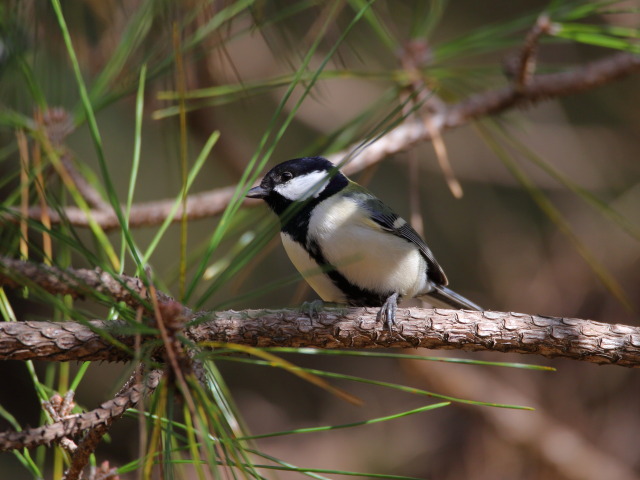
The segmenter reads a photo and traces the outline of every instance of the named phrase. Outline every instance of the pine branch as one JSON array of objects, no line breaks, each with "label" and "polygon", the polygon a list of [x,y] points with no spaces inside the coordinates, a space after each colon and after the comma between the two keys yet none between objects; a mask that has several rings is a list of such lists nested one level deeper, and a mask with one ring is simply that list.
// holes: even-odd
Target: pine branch
[{"label": "pine branch", "polygon": [[[430,129],[421,121],[409,120],[389,132],[352,158],[344,168],[345,173],[353,174],[379,162],[386,157],[409,149],[416,145],[433,139],[433,133],[462,126],[481,117],[500,114],[517,107],[525,108],[536,103],[583,92],[608,84],[640,71],[640,56],[624,52],[611,55],[565,72],[529,76],[527,67],[532,57],[531,48],[525,48],[521,53],[521,72],[515,82],[502,88],[485,91],[454,104],[449,105],[432,117],[430,123],[436,127]],[[185,218],[193,220],[216,216],[223,212],[231,200],[235,187],[230,186],[187,196]],[[175,200],[175,198],[135,204],[131,208],[129,227],[136,228],[161,224],[167,218]],[[63,216],[53,209],[47,209],[53,225],[66,222],[79,227],[89,227],[89,221],[84,212],[76,207],[70,206],[63,209]],[[120,228],[118,220],[111,207],[91,210],[91,215],[104,231],[109,231]],[[337,164],[359,148],[352,145],[344,151],[328,156],[329,160]],[[0,222],[18,222],[20,217],[19,210],[10,210],[0,214]],[[42,215],[41,207],[31,207],[28,211],[29,218],[39,220]],[[181,206],[176,212],[172,221],[177,222],[181,220],[183,213]],[[248,201],[245,206],[254,206],[259,203]]]},{"label": "pine branch", "polygon": [[[35,285],[53,294],[69,295],[76,298],[107,296],[117,302],[122,302],[132,307],[142,307],[149,311],[147,290],[141,278],[124,275],[115,275],[99,268],[91,269],[62,269],[52,266],[0,256],[0,286],[18,287],[23,286]],[[166,302],[172,299],[161,292],[157,292],[159,302]]]},{"label": "pine branch", "polygon": [[[377,309],[328,309],[311,318],[297,310],[256,310],[195,313],[166,295],[156,292],[158,303],[153,309],[146,309],[148,315],[153,315],[152,324],[159,318],[167,321],[174,317],[180,319],[180,326],[194,322],[184,330],[188,338],[197,343],[212,341],[258,346],[275,346],[333,348],[415,348],[481,350],[533,354],[632,367],[640,367],[640,327],[604,323],[589,320],[492,311],[479,312],[422,308],[399,309],[396,329],[391,333],[376,321]],[[16,360],[39,359],[53,361],[75,361],[84,360],[122,361],[129,359],[134,340],[130,325],[120,322],[95,320],[85,324],[70,322],[0,322],[0,360]],[[0,286],[20,287],[16,279],[23,278],[51,293],[75,294],[87,291],[87,284],[117,301],[125,300],[133,308],[142,307],[146,300],[144,287],[133,281],[138,279],[82,269],[64,269],[4,257],[0,257]]]},{"label": "pine branch", "polygon": [[[63,480],[76,480],[82,477],[82,472],[88,463],[98,444],[103,437],[109,430],[110,426],[124,414],[125,410],[120,409],[106,422],[102,422],[89,428],[75,450],[71,454],[71,459],[70,464],[64,475]],[[134,407],[142,398],[135,399],[129,392],[136,390],[140,391],[141,380],[144,374],[144,365],[140,364],[135,370],[129,379],[115,396],[119,403],[129,403],[130,407]],[[151,372],[147,381],[147,391],[143,394],[148,395],[156,388],[162,373],[159,369]]]},{"label": "pine branch", "polygon": [[[164,322],[177,332],[185,325],[184,334],[189,341],[206,348],[206,342],[231,343],[262,347],[369,348],[406,348],[457,349],[469,351],[493,351],[532,354],[631,367],[640,367],[640,327],[602,323],[588,320],[502,312],[410,308],[398,310],[395,330],[390,332],[377,321],[377,309],[328,309],[312,316],[297,310],[256,310],[195,313],[159,291],[152,296],[153,308],[140,309],[147,301],[146,288],[130,277],[83,269],[67,269],[0,257],[0,286],[21,287],[20,277],[49,292],[79,295],[91,287],[110,297],[155,317],[156,325]],[[158,337],[151,335],[137,339],[130,325],[124,322],[95,320],[86,324],[71,322],[40,322],[24,321],[0,323],[0,360],[24,360],[73,361],[86,360],[125,361],[133,359],[134,344],[144,350],[146,341],[158,350]],[[137,404],[143,395],[156,388],[164,372],[155,369],[144,383],[130,383],[112,400],[89,412],[64,418],[56,423],[22,431],[0,433],[0,450],[9,450],[67,441],[86,431],[84,438],[74,452],[67,479],[79,478],[89,454],[114,421],[121,417],[125,410]],[[190,356],[172,335],[163,345],[174,344],[176,356],[172,372],[182,371],[179,361]]]},{"label": "pine branch", "polygon": [[101,404],[98,408],[81,414],[70,416],[56,423],[16,432],[0,432],[0,451],[24,448],[33,448],[39,445],[49,444],[65,437],[73,437],[86,430],[97,429],[101,431],[123,415],[127,409],[136,405],[143,397],[153,391],[158,385],[163,374],[162,370],[153,370],[147,376],[143,383],[135,383],[121,392],[114,398]]},{"label": "pine branch", "polygon": [[[208,313],[209,319],[187,329],[187,337],[196,343],[224,342],[263,347],[368,348],[422,348],[531,354],[630,367],[640,367],[640,327],[598,322],[590,320],[493,311],[477,312],[457,310],[410,308],[398,310],[396,329],[392,333],[376,321],[377,308],[353,308],[349,309],[326,309],[312,318],[295,310],[251,310]],[[0,324],[0,360],[19,360],[36,359],[52,361],[123,361],[131,358],[130,354],[114,346],[97,332],[107,331],[126,346],[133,346],[133,335],[121,333],[125,324],[95,320],[88,325],[71,322],[8,322]]]}]

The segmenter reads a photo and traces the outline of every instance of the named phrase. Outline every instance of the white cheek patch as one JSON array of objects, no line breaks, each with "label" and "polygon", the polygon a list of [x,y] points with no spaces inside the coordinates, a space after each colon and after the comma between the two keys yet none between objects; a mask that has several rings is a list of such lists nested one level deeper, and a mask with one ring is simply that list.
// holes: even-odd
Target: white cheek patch
[{"label": "white cheek patch", "polygon": [[293,201],[302,201],[312,196],[316,199],[326,187],[330,180],[326,171],[316,171],[293,178],[287,182],[276,186],[273,190],[287,199]]}]

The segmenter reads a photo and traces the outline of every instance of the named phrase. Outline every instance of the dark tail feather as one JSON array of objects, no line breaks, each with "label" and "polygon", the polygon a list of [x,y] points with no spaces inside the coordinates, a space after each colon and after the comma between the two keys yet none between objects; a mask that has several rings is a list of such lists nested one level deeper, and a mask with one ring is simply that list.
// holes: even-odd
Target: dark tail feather
[{"label": "dark tail feather", "polygon": [[429,292],[428,296],[433,298],[436,300],[456,309],[463,309],[480,311],[484,311],[484,309],[473,302],[469,300],[450,289],[444,286],[432,284],[434,291]]}]

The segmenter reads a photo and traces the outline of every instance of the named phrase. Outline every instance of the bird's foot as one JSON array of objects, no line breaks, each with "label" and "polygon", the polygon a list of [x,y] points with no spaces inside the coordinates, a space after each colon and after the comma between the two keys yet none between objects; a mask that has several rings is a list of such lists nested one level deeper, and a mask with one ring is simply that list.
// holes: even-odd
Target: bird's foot
[{"label": "bird's foot", "polygon": [[305,302],[299,307],[299,311],[308,315],[310,319],[317,317],[320,312],[329,309],[336,310],[331,313],[341,316],[345,315],[348,312],[349,308],[347,305],[341,303],[329,302],[318,299],[310,302]]},{"label": "bird's foot", "polygon": [[395,324],[395,317],[397,309],[398,293],[394,293],[390,295],[382,306],[377,315],[377,322],[384,322],[387,326],[391,333]]},{"label": "bird's foot", "polygon": [[312,319],[317,316],[320,311],[322,311],[325,306],[325,302],[318,299],[310,302],[304,302],[300,307],[300,312],[305,313]]}]

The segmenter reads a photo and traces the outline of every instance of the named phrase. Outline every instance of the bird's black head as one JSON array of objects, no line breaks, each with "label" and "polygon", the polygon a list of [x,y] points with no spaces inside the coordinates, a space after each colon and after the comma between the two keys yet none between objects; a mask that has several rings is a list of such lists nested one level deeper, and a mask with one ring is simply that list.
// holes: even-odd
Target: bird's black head
[{"label": "bird's black head", "polygon": [[266,174],[259,186],[252,188],[246,195],[250,198],[262,198],[276,214],[281,215],[288,206],[295,202],[308,201],[310,205],[317,203],[343,189],[348,185],[348,180],[342,173],[338,171],[336,166],[323,157],[304,157],[286,161],[277,165]]}]

